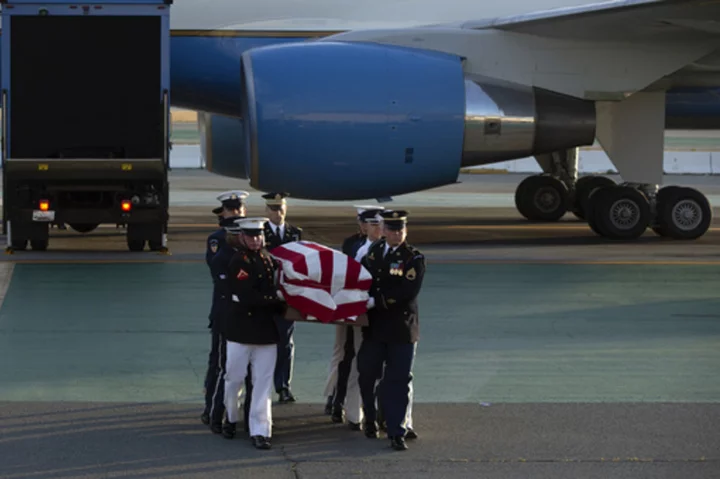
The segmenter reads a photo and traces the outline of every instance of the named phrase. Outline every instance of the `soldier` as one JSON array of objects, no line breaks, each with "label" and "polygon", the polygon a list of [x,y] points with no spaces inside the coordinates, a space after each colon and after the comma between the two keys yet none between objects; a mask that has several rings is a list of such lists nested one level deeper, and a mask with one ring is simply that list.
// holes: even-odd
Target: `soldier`
[{"label": "soldier", "polygon": [[277,353],[278,331],[274,321],[275,316],[285,305],[278,296],[275,281],[274,263],[267,251],[263,250],[263,225],[266,218],[237,219],[237,231],[241,232],[238,249],[230,262],[229,275],[232,310],[225,327],[227,350],[225,385],[225,404],[228,418],[223,425],[223,436],[231,440],[235,435],[238,417],[237,398],[249,364],[252,370],[253,386],[249,418],[249,433],[255,447],[259,449],[269,449],[272,430],[271,393]]},{"label": "soldier", "polygon": [[[294,355],[294,321],[287,320],[279,314],[275,319],[279,333],[278,351],[274,382],[276,392],[279,396],[279,403],[295,402],[295,398],[291,391],[291,385]],[[289,194],[271,192],[262,196],[266,201],[266,213],[269,219],[264,228],[265,241],[269,252],[276,247],[287,243],[301,240],[303,230],[285,222],[287,207],[286,198]]]},{"label": "soldier", "polygon": [[[244,191],[227,191],[216,197],[222,205],[212,210],[213,214],[218,215],[220,228],[208,236],[206,243],[206,263],[210,269],[213,257],[225,246],[226,231],[222,223],[224,219],[244,216],[245,208],[243,200],[250,195]],[[211,330],[211,348],[208,360],[208,366],[204,382],[205,398],[205,407],[201,417],[202,424],[211,425],[210,412],[213,406],[212,400],[216,387],[220,370],[218,369],[221,341],[217,328],[213,328],[213,320],[219,313],[218,306],[221,301],[219,294],[215,286],[215,278],[210,270],[213,278],[213,296],[208,326]]]},{"label": "soldier", "polygon": [[[226,322],[231,310],[231,295],[229,287],[228,272],[230,262],[240,243],[238,237],[232,234],[236,227],[235,221],[242,217],[237,216],[223,219],[220,224],[226,232],[226,236],[224,244],[212,258],[210,268],[214,283],[214,297],[211,315],[211,322],[213,341],[213,346],[211,352],[211,361],[215,361],[216,367],[208,369],[205,401],[209,408],[209,414],[211,431],[218,434],[222,433],[222,421],[225,413],[224,400],[224,391],[226,348],[224,333]],[[245,426],[248,424],[247,415],[250,401],[246,401],[245,413]],[[246,389],[249,385],[249,378],[246,378]]]},{"label": "soldier", "polygon": [[417,297],[420,291],[425,271],[425,260],[421,252],[406,243],[407,230],[406,226],[408,213],[404,211],[385,211],[381,213],[384,222],[384,239],[374,243],[363,260],[363,264],[373,277],[368,315],[369,325],[363,328],[363,341],[358,356],[359,381],[365,417],[365,435],[370,438],[378,437],[378,426],[376,422],[375,393],[376,382],[383,376],[380,399],[387,423],[387,432],[392,448],[396,450],[405,450],[406,419],[416,345],[419,335],[419,323]]},{"label": "soldier", "polygon": [[[336,332],[336,336],[324,393],[327,398],[325,409],[325,414],[332,415],[334,402],[337,395],[338,377],[340,373],[339,368],[342,368],[343,377],[347,379],[350,369],[350,364],[354,355],[353,343],[352,339],[343,332],[341,334],[342,329],[339,326]],[[383,210],[383,206],[374,206],[356,205],[357,215],[356,219],[358,224],[359,231],[345,239],[342,245],[341,251],[345,254],[351,257],[355,257],[355,253],[360,244],[366,237],[367,224],[361,217],[364,211],[370,209]],[[342,396],[341,404],[344,399],[344,392]]]},{"label": "soldier", "polygon": [[[222,218],[237,217],[244,217],[246,214],[246,209],[244,201],[249,195],[247,192],[238,190],[224,192],[216,198],[221,202],[222,210],[219,210],[219,207],[212,210],[212,212]],[[219,251],[224,242],[226,233],[224,229],[220,228],[209,236],[207,240],[206,257],[206,262],[209,267],[213,256]]]},{"label": "soldier", "polygon": [[[346,414],[350,430],[361,430],[362,413],[360,393],[358,383],[357,367],[355,358],[362,341],[361,327],[346,325],[336,325],[336,346],[339,342],[343,347],[345,355],[339,364],[336,391],[333,402],[333,408],[331,418],[334,423],[342,423]],[[350,253],[355,260],[360,261],[366,254],[370,246],[376,241],[380,240],[382,235],[382,219],[379,214],[383,209],[369,209],[360,214],[361,220],[366,226],[367,236],[355,244]]]}]

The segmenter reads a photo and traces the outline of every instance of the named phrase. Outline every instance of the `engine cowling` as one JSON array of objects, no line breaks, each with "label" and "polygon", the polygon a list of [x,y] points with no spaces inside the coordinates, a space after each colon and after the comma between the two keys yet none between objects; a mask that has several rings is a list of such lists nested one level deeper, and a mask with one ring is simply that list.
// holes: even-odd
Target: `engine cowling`
[{"label": "engine cowling", "polygon": [[595,116],[594,103],[546,91],[463,74],[462,58],[438,52],[367,43],[318,42],[264,47],[245,52],[242,59],[242,88],[246,170],[253,187],[264,191],[283,190],[298,198],[345,200],[391,196],[454,183],[461,167],[490,163],[591,144],[595,137]]},{"label": "engine cowling", "polygon": [[245,141],[243,123],[242,119],[203,112],[198,112],[197,117],[200,140],[201,159],[207,170],[220,175],[234,178],[247,179],[246,160],[247,151]]}]

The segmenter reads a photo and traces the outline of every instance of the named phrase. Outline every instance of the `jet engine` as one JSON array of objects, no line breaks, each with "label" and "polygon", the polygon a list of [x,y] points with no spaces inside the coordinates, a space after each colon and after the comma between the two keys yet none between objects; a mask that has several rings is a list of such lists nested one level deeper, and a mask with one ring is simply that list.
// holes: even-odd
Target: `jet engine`
[{"label": "jet engine", "polygon": [[[595,137],[595,103],[547,91],[464,74],[462,58],[434,51],[367,43],[319,42],[277,45],[249,50],[243,54],[241,69],[242,110],[245,155],[233,152],[233,158],[245,158],[244,170],[253,187],[264,191],[283,190],[298,198],[341,200],[385,197],[455,183],[461,167],[491,163],[592,144]],[[225,137],[231,131],[223,129],[221,140],[213,122],[212,145],[225,144],[220,150],[229,152],[228,144],[240,148],[240,140]],[[213,168],[220,173],[219,151],[215,145],[212,154]]]},{"label": "jet engine", "polygon": [[246,152],[243,123],[242,119],[203,112],[198,112],[197,116],[200,139],[201,157],[206,169],[211,172],[224,176],[235,178],[247,179],[246,162]]}]

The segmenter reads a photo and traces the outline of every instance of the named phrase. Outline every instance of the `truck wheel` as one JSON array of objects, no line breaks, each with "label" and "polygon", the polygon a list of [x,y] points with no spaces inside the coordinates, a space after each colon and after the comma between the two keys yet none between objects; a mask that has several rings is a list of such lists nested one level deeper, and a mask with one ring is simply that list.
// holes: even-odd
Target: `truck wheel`
[{"label": "truck wheel", "polygon": [[36,251],[46,251],[48,247],[49,239],[38,239],[34,240],[30,240],[31,245],[33,250]]},{"label": "truck wheel", "polygon": [[88,224],[82,223],[80,224],[70,224],[71,228],[80,233],[88,233],[96,229],[99,225],[100,224]]},{"label": "truck wheel", "polygon": [[28,242],[28,240],[26,239],[14,239],[11,241],[12,249],[15,250],[22,251],[26,250]]},{"label": "truck wheel", "polygon": [[128,249],[133,252],[141,252],[144,250],[145,244],[145,240],[131,239],[128,238],[127,241]]}]

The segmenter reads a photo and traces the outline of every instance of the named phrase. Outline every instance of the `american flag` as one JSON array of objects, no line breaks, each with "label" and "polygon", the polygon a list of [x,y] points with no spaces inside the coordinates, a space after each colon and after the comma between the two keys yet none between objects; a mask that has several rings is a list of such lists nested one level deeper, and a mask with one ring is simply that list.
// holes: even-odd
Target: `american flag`
[{"label": "american flag", "polygon": [[360,263],[341,252],[310,241],[299,241],[285,244],[272,249],[270,253],[280,264],[278,280],[279,288],[289,306],[299,311],[305,319],[329,323],[340,320],[353,321],[359,316],[367,312],[368,292],[372,283],[372,276]]}]

